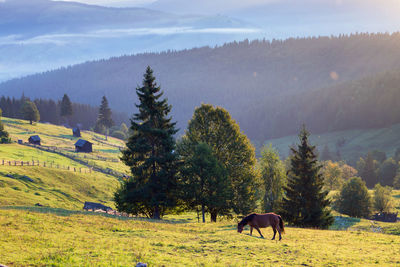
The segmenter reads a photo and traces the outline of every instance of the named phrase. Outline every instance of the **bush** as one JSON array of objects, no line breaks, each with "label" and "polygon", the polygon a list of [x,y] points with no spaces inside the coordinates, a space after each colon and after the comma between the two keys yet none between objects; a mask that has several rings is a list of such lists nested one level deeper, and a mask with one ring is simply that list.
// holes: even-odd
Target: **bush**
[{"label": "bush", "polygon": [[352,217],[368,217],[371,212],[371,198],[368,192],[365,182],[359,177],[352,177],[349,181],[345,183],[340,193],[339,197],[337,201],[337,207],[339,211],[344,214],[348,215]]},{"label": "bush", "polygon": [[391,212],[393,208],[393,204],[391,195],[391,191],[392,191],[390,187],[384,187],[382,186],[378,183],[374,188],[374,207],[377,211],[381,213],[384,212]]}]

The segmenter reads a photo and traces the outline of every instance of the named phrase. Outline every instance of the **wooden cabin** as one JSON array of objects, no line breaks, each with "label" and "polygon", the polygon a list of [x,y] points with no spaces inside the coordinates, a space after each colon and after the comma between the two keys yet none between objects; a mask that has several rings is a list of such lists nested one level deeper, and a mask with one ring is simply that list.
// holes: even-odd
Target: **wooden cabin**
[{"label": "wooden cabin", "polygon": [[41,145],[41,140],[39,136],[37,135],[29,137],[28,142],[31,144],[37,145]]},{"label": "wooden cabin", "polygon": [[76,152],[80,152],[89,153],[93,151],[92,148],[92,143],[88,141],[81,139],[79,139],[75,144],[75,150]]}]

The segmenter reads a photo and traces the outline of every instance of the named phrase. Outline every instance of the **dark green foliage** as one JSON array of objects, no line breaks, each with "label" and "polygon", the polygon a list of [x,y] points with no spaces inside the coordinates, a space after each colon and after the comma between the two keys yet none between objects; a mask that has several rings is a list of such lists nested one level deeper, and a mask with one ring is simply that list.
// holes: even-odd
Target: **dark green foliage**
[{"label": "dark green foliage", "polygon": [[193,147],[200,143],[204,143],[209,145],[214,155],[227,171],[230,181],[233,193],[233,197],[231,202],[233,211],[237,214],[247,214],[255,209],[256,205],[256,193],[258,185],[257,177],[255,167],[256,162],[255,155],[255,150],[246,135],[241,132],[239,126],[225,109],[206,104],[202,104],[201,106],[195,109],[193,117],[189,122],[188,128],[185,134],[182,138],[182,146],[189,147]]},{"label": "dark green foliage", "polygon": [[60,112],[60,116],[63,117],[67,117],[72,116],[73,112],[72,104],[67,94],[64,94],[64,95],[61,101]]},{"label": "dark green foliage", "polygon": [[31,125],[33,121],[38,122],[40,119],[40,115],[35,103],[34,103],[30,101],[25,101],[21,107],[21,108],[20,112],[23,119],[31,121],[30,122]]},{"label": "dark green foliage", "polygon": [[339,212],[348,215],[352,217],[356,217],[360,218],[369,216],[371,212],[371,198],[368,192],[365,182],[359,177],[354,177],[347,181],[344,185],[341,190],[337,205]]},{"label": "dark green foliage", "polygon": [[[67,92],[85,103],[95,105],[96,101],[93,97],[112,88],[113,92],[108,99],[114,105],[110,108],[131,111],[130,97],[125,97],[127,85],[140,83],[141,75],[131,75],[141,71],[146,64],[150,64],[157,69],[163,86],[169,87],[167,95],[170,103],[174,104],[174,118],[179,122],[182,129],[190,118],[190,112],[201,102],[222,104],[232,115],[250,139],[262,142],[271,138],[292,135],[298,131],[299,122],[305,122],[313,133],[318,133],[359,128],[363,129],[384,127],[396,123],[400,123],[400,71],[400,34],[366,34],[362,33],[349,36],[296,38],[285,40],[262,40],[234,42],[215,48],[204,47],[187,50],[114,57],[108,60],[94,61],[6,82],[0,85],[0,91],[20,96],[22,92],[32,91],[43,97],[52,92],[56,94]],[[380,73],[386,70],[394,70],[391,72]],[[332,154],[337,152],[331,147]],[[100,81],[98,77],[106,77]]]},{"label": "dark green foliage", "polygon": [[206,143],[200,143],[192,147],[184,147],[180,144],[177,149],[182,156],[182,159],[185,163],[182,169],[182,184],[183,198],[189,207],[193,210],[201,209],[203,222],[205,222],[205,213],[208,212],[210,214],[212,223],[217,221],[217,215],[229,215],[231,212],[231,203],[232,197],[231,184],[226,170],[213,154],[211,149]]},{"label": "dark green foliage", "polygon": [[373,188],[379,181],[377,173],[377,169],[378,163],[373,157],[371,152],[370,151],[365,159],[360,159],[359,163],[358,164],[358,168],[359,174],[364,181],[365,181],[368,188]]},{"label": "dark green foliage", "polygon": [[[90,129],[93,125],[97,118],[98,114],[98,108],[85,104],[72,103],[72,105],[74,112],[69,119],[70,125],[78,125],[82,129]],[[40,122],[47,122],[58,125],[62,120],[60,116],[61,102],[56,102],[52,100],[40,99],[35,99],[33,102],[35,103],[39,111],[40,115]],[[0,106],[3,110],[3,116],[11,118],[22,119],[20,112],[20,108],[24,102],[22,98],[20,99],[11,98],[2,96],[0,99]],[[128,116],[124,113],[113,112],[113,120],[119,123],[124,121],[128,121]]]},{"label": "dark green foliage", "polygon": [[106,97],[104,96],[103,96],[101,104],[99,108],[99,112],[98,117],[96,124],[95,131],[97,128],[97,132],[104,133],[99,131],[99,130],[103,128],[107,129],[111,128],[114,124],[114,122],[112,118],[112,113],[110,108],[109,107],[108,101]]},{"label": "dark green foliage", "polygon": [[8,133],[4,128],[4,126],[2,122],[1,123],[2,111],[0,108],[0,144],[10,143],[11,141],[10,137],[9,139],[9,135]]},{"label": "dark green foliage", "polygon": [[152,69],[148,67],[144,76],[143,86],[136,89],[139,100],[139,104],[136,105],[138,111],[131,120],[131,126],[132,134],[129,138],[126,144],[127,148],[122,151],[122,161],[131,168],[132,178],[124,182],[122,186],[115,194],[115,199],[118,210],[134,214],[143,214],[151,218],[160,219],[168,210],[176,205],[177,194],[176,189],[177,185],[176,181],[177,159],[176,153],[174,153],[175,143],[173,136],[177,131],[174,124],[168,116],[172,108],[168,104],[166,99],[160,100],[162,93],[155,82]]},{"label": "dark green foliage", "polygon": [[333,223],[334,219],[328,207],[330,202],[327,198],[328,192],[323,191],[324,182],[320,171],[321,167],[318,162],[315,152],[315,146],[311,146],[308,141],[309,134],[304,126],[299,135],[300,143],[297,149],[291,148],[292,154],[290,159],[291,167],[288,173],[288,181],[287,185],[284,189],[286,194],[283,200],[281,212],[283,219],[296,226],[305,227],[327,228]]},{"label": "dark green foliage", "polygon": [[381,185],[386,186],[393,186],[394,179],[397,173],[399,166],[395,161],[393,158],[388,158],[390,159],[385,160],[380,166],[378,170],[379,181]]},{"label": "dark green foliage", "polygon": [[285,167],[282,161],[280,160],[278,152],[270,145],[268,146],[264,146],[261,151],[261,157],[259,161],[259,165],[261,173],[261,179],[263,183],[264,190],[263,205],[263,210],[266,212],[277,212],[280,207],[284,192],[283,188],[286,183]]}]

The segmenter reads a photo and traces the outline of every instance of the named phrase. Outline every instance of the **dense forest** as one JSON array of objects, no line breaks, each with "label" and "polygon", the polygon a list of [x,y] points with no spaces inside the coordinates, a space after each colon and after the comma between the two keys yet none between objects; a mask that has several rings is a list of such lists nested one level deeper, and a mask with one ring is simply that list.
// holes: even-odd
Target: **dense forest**
[{"label": "dense forest", "polygon": [[152,66],[161,86],[173,107],[172,114],[180,129],[184,129],[195,107],[204,102],[222,106],[228,110],[244,131],[251,139],[261,141],[271,138],[295,134],[302,123],[306,123],[313,134],[346,129],[380,127],[400,122],[400,115],[398,103],[400,99],[399,81],[400,59],[400,32],[392,34],[356,34],[347,36],[288,39],[284,41],[275,40],[271,41],[264,40],[236,42],[213,48],[205,47],[181,51],[173,51],[124,56],[81,64],[5,82],[0,85],[0,93],[12,96],[20,96],[23,92],[30,97],[55,99],[65,92],[69,94],[74,102],[94,105],[98,105],[98,98],[93,96],[106,95],[109,100],[111,108],[131,114],[137,101],[134,90],[141,82],[143,72],[147,65]]},{"label": "dense forest", "polygon": [[[88,129],[93,128],[98,117],[99,109],[98,107],[94,107],[87,104],[72,103],[72,114],[68,120],[71,127],[79,126],[82,129]],[[46,99],[35,99],[34,102],[40,114],[40,121],[55,124],[64,124],[65,122],[62,118],[60,113],[61,107],[61,101],[57,101]],[[13,98],[2,96],[0,99],[0,108],[3,112],[3,116],[11,118],[22,118],[21,109],[24,102],[29,99],[24,96],[20,98]],[[113,119],[118,125],[129,120],[125,113],[117,112],[113,114]]]}]

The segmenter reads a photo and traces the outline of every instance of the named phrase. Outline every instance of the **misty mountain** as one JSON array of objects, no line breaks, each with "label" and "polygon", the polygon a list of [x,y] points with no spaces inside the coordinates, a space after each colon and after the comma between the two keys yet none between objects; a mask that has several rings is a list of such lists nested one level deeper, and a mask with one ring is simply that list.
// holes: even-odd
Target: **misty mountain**
[{"label": "misty mountain", "polygon": [[43,0],[8,0],[4,2],[0,1],[0,80],[82,62],[90,60],[149,51],[160,51],[170,49],[180,49],[199,46],[220,44],[237,39],[259,36],[258,30],[253,26],[240,20],[224,16],[186,15],[179,15],[142,8],[114,8],[82,4],[80,3]]},{"label": "misty mountain", "polygon": [[150,65],[154,70],[158,82],[173,106],[172,114],[181,129],[185,129],[195,107],[204,102],[225,107],[239,123],[242,129],[252,140],[261,140],[295,134],[302,123],[306,123],[314,133],[320,133],[344,129],[380,127],[400,122],[398,107],[400,90],[397,70],[400,70],[400,33],[390,34],[361,34],[348,36],[289,39],[285,41],[249,41],[229,43],[217,48],[204,47],[176,52],[149,53],[132,56],[125,56],[90,62],[9,81],[0,84],[0,95],[9,95],[19,97],[24,92],[28,97],[58,99],[67,92],[73,101],[87,104],[98,105],[102,95],[106,95],[113,109],[131,114],[137,101],[135,93],[136,86],[141,84],[146,66]]}]

